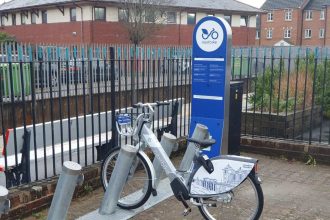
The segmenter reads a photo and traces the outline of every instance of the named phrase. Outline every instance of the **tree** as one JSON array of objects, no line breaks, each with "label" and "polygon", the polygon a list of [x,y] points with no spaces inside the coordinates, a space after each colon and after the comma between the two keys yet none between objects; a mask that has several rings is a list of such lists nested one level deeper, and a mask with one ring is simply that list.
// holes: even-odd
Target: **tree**
[{"label": "tree", "polygon": [[130,40],[135,46],[140,44],[144,39],[148,37],[154,32],[162,26],[166,20],[166,7],[170,4],[170,0],[121,0],[121,7],[119,11],[119,19],[127,30],[129,35]]},{"label": "tree", "polygon": [[136,76],[137,68],[135,62],[137,47],[144,39],[148,37],[157,30],[163,25],[167,18],[166,8],[170,5],[170,0],[121,0],[121,5],[119,11],[119,20],[124,26],[127,30],[129,37],[130,41],[134,44],[133,59],[133,63],[132,86],[132,104],[137,102],[136,80]]},{"label": "tree", "polygon": [[12,36],[5,32],[0,32],[0,43],[16,42],[16,38],[13,36]]}]

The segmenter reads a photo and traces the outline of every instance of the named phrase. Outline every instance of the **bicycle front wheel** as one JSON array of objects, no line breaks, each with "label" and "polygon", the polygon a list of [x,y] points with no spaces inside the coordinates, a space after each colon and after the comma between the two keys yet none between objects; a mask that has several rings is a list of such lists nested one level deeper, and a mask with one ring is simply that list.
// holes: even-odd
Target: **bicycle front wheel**
[{"label": "bicycle front wheel", "polygon": [[[139,153],[137,153],[137,156],[133,162],[128,176],[126,182],[122,191],[118,202],[118,206],[124,209],[132,209],[137,208],[143,205],[147,201],[151,194],[152,190],[152,180],[151,171],[144,157]],[[104,190],[106,190],[117,160],[120,151],[120,147],[115,147],[117,148],[112,149],[102,163],[101,170],[101,180]]]},{"label": "bicycle front wheel", "polygon": [[209,220],[220,219],[250,220],[255,220],[259,219],[263,209],[264,200],[263,199],[263,193],[260,184],[256,182],[255,178],[250,174],[241,184],[234,189],[227,195],[229,196],[227,201],[223,197],[200,198],[199,201],[202,204],[199,209],[204,218]]}]

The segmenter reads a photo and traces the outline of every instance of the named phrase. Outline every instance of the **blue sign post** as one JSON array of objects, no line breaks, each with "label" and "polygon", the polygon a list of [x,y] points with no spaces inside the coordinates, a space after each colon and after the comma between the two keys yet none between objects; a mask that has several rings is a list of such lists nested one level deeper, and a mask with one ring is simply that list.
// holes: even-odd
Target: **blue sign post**
[{"label": "blue sign post", "polygon": [[190,132],[191,135],[197,123],[205,125],[209,128],[210,135],[216,140],[216,144],[202,151],[210,157],[214,157],[223,154],[227,154],[228,150],[229,109],[230,78],[232,33],[231,29],[228,23],[223,19],[209,16],[202,19],[198,22],[194,30],[193,36],[192,87],[192,112]]}]

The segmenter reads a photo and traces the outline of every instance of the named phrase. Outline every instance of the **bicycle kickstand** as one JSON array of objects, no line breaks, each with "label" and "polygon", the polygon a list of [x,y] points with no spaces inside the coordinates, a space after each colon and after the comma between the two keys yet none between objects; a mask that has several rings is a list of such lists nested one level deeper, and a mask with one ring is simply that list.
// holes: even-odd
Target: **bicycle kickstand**
[{"label": "bicycle kickstand", "polygon": [[182,193],[180,191],[179,196],[180,199],[178,200],[181,201],[185,208],[183,212],[183,216],[186,216],[191,213],[191,208],[183,197]]}]

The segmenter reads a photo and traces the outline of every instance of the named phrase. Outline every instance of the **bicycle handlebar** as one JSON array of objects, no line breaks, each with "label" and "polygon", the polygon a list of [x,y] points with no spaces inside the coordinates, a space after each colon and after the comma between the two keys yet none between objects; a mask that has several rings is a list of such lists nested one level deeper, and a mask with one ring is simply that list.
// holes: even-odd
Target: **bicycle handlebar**
[{"label": "bicycle handlebar", "polygon": [[159,106],[163,106],[171,104],[168,102],[163,102],[157,101],[154,103],[144,103],[138,102],[140,103],[133,104],[133,108],[139,108],[148,107]]}]

